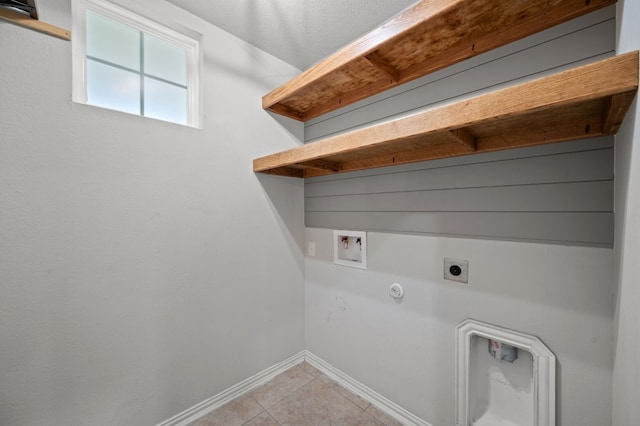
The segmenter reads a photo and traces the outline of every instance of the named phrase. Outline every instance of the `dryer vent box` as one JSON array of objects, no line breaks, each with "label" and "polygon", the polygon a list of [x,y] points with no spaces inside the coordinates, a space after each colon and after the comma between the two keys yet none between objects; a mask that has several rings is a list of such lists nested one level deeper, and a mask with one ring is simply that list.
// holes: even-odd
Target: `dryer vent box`
[{"label": "dryer vent box", "polygon": [[366,232],[354,231],[334,230],[334,263],[341,265],[363,269],[367,269],[366,242]]}]

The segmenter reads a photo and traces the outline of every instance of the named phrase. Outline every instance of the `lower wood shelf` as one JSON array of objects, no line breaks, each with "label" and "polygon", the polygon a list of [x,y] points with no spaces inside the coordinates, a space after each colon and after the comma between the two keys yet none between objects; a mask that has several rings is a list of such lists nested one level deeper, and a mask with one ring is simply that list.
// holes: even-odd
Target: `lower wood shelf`
[{"label": "lower wood shelf", "polygon": [[255,159],[253,164],[255,172],[302,178],[395,165],[428,160],[615,134],[622,122],[637,92],[639,55],[636,51],[486,94],[322,140],[296,148]]}]

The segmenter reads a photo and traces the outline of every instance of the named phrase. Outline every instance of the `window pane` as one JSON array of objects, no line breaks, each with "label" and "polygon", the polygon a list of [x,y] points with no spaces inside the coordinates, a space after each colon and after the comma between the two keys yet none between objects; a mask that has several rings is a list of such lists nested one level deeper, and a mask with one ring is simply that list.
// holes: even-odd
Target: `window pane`
[{"label": "window pane", "polygon": [[87,55],[128,68],[136,70],[140,70],[140,32],[130,27],[89,11],[87,13]]},{"label": "window pane", "polygon": [[93,61],[87,59],[87,103],[103,107],[140,115],[140,78],[138,74],[126,71],[110,66]]},{"label": "window pane", "polygon": [[187,54],[185,49],[169,43],[148,34],[144,34],[144,61],[145,73],[151,75],[182,85],[187,85]]},{"label": "window pane", "polygon": [[144,78],[144,85],[145,110],[144,115],[150,117],[181,124],[187,124],[187,91],[186,89],[162,82],[149,78]]}]

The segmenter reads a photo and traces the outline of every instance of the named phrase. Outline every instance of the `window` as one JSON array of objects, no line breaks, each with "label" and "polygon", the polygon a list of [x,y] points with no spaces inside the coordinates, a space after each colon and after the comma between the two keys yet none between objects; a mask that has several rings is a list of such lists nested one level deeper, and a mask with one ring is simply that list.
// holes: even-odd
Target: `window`
[{"label": "window", "polygon": [[199,128],[199,45],[198,41],[102,0],[74,0],[73,50],[74,70],[74,101]]}]

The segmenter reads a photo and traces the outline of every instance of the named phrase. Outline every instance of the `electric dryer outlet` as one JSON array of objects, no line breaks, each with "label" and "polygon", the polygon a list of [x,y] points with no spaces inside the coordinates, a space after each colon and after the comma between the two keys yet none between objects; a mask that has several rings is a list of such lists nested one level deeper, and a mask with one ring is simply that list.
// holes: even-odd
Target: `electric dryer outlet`
[{"label": "electric dryer outlet", "polygon": [[468,283],[468,274],[469,266],[467,260],[454,259],[450,258],[444,258],[444,279],[464,283]]}]

